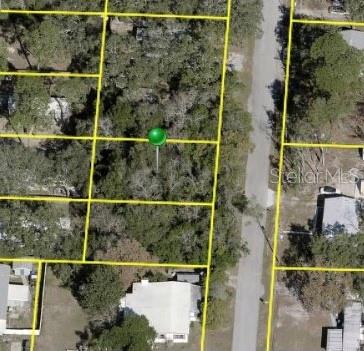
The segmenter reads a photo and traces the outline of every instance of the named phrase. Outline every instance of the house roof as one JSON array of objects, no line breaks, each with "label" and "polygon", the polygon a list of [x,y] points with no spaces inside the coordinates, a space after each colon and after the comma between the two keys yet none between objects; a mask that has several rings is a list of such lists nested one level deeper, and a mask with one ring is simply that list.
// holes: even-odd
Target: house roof
[{"label": "house roof", "polygon": [[28,302],[29,300],[30,292],[29,290],[29,286],[25,285],[11,284],[9,284],[8,289],[8,301],[21,302]]},{"label": "house roof", "polygon": [[327,336],[326,351],[343,351],[343,339],[342,341],[343,335],[343,330],[341,329],[328,329],[327,334]]},{"label": "house roof", "polygon": [[178,333],[183,334],[189,334],[190,318],[191,312],[197,311],[197,302],[201,296],[200,287],[184,282],[169,281],[167,282],[155,282],[141,281],[143,282],[133,284],[133,292],[130,294],[126,294],[125,301],[125,307],[129,308],[137,314],[146,316],[151,326],[155,329],[158,334]]},{"label": "house roof", "polygon": [[340,32],[344,40],[351,46],[361,50],[364,50],[364,32],[355,30],[344,30]]},{"label": "house roof", "polygon": [[345,231],[350,234],[356,234],[359,230],[359,225],[358,216],[356,210],[356,200],[352,198],[343,196],[337,196],[333,197],[329,197],[325,198],[323,215],[322,226],[323,231],[331,226],[335,226],[339,225],[343,226]]},{"label": "house roof", "polygon": [[17,269],[27,269],[31,271],[32,271],[33,267],[33,264],[30,262],[14,262],[12,265],[12,266],[14,270]]},{"label": "house roof", "polygon": [[178,272],[176,275],[176,277],[177,281],[181,282],[185,282],[193,284],[199,283],[201,278],[199,274],[198,273],[190,272]]},{"label": "house roof", "polygon": [[8,295],[8,287],[10,275],[10,265],[0,264],[0,320],[6,320],[7,318]]},{"label": "house roof", "polygon": [[354,302],[346,307],[344,311],[344,323],[343,346],[343,351],[356,351],[360,349],[360,334],[361,322],[362,306],[360,302]]}]

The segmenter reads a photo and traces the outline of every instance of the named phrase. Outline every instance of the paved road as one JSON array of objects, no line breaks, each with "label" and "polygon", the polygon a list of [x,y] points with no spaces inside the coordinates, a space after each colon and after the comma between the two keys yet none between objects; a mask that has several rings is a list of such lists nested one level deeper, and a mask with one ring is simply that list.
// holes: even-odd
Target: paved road
[{"label": "paved road", "polygon": [[[253,72],[252,91],[249,102],[249,109],[252,114],[254,131],[250,135],[255,148],[248,158],[245,191],[249,198],[255,198],[256,202],[266,208],[268,193],[269,159],[271,144],[269,135],[267,111],[272,111],[274,107],[269,87],[277,78],[282,80],[281,65],[278,57],[278,46],[274,31],[280,17],[279,0],[264,0],[264,7],[263,12],[264,20],[262,24],[263,36],[257,40],[253,60]],[[261,303],[258,298],[265,295],[264,288],[261,282],[263,258],[265,242],[261,228],[253,218],[244,217],[242,225],[242,236],[248,243],[250,255],[240,260],[239,265],[235,310],[233,342],[232,351],[257,351],[258,322],[259,310]],[[260,219],[260,224],[265,225],[265,213]]]}]

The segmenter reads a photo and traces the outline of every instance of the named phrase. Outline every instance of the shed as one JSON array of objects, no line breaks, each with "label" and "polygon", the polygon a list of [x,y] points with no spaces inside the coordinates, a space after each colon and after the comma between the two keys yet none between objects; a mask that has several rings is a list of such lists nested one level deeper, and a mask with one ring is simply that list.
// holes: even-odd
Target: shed
[{"label": "shed", "polygon": [[327,332],[327,338],[326,351],[343,351],[343,330],[341,329],[328,329]]},{"label": "shed", "polygon": [[20,276],[26,276],[26,277],[30,276],[30,275],[33,270],[33,264],[30,262],[15,262],[12,264],[13,270],[15,275]]},{"label": "shed", "polygon": [[344,322],[343,345],[343,351],[355,351],[360,350],[360,331],[361,327],[362,305],[360,302],[353,302],[345,308],[344,313]]},{"label": "shed", "polygon": [[348,197],[344,196],[331,196],[324,199],[324,205],[322,223],[322,232],[332,237],[336,232],[345,232],[349,234],[357,234],[359,230],[359,223],[357,211],[357,201],[353,198]]}]

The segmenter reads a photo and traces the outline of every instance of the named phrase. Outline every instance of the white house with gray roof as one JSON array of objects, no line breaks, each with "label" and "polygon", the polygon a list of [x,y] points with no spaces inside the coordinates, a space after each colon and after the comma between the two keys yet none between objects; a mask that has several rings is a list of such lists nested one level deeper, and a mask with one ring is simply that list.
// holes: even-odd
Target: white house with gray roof
[{"label": "white house with gray roof", "polygon": [[150,326],[154,328],[157,334],[156,343],[164,343],[168,341],[176,343],[187,343],[189,337],[190,323],[198,320],[199,309],[198,308],[198,303],[201,298],[201,287],[187,282],[174,281],[158,282],[149,282],[147,279],[140,282],[134,283],[132,289],[132,293],[128,293],[121,301],[120,307],[126,311],[130,310],[139,315],[143,315],[148,319]]},{"label": "white house with gray roof", "polygon": [[362,319],[363,307],[361,302],[356,301],[352,301],[344,308],[344,317],[343,328],[336,328],[328,329],[327,336],[326,347],[326,351],[360,351],[362,342],[361,337],[363,329],[362,324]]},{"label": "white house with gray roof", "polygon": [[28,284],[16,283],[11,283],[11,279],[12,271],[10,265],[4,264],[0,264],[0,335],[6,334],[9,335],[17,334],[15,335],[31,335],[32,329],[9,329],[7,325],[7,319],[9,311],[19,308],[23,307],[31,302],[31,296],[30,289]]},{"label": "white house with gray roof", "polygon": [[324,204],[322,222],[322,232],[329,236],[333,236],[337,232],[345,232],[349,234],[357,234],[359,231],[359,220],[357,210],[357,200],[353,198],[345,196],[335,196],[331,197],[326,197],[324,200]]}]

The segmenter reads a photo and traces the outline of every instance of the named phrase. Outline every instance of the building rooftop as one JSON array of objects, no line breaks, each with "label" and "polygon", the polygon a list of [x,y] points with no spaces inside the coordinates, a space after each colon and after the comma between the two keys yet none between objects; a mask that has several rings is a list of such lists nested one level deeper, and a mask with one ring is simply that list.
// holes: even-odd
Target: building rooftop
[{"label": "building rooftop", "polygon": [[8,300],[11,301],[28,302],[29,300],[30,293],[29,286],[26,285],[10,284],[8,286]]},{"label": "building rooftop", "polygon": [[197,302],[201,297],[200,287],[189,283],[172,281],[164,282],[155,282],[141,281],[143,282],[133,284],[133,292],[125,296],[125,306],[140,315],[145,315],[151,326],[155,329],[158,334],[178,333],[185,334],[189,334],[189,330],[192,311],[197,313]]},{"label": "building rooftop", "polygon": [[0,320],[6,320],[7,318],[8,295],[8,289],[10,274],[10,266],[5,264],[0,264]]},{"label": "building rooftop", "polygon": [[356,351],[360,349],[360,332],[361,324],[362,306],[360,302],[354,302],[345,307],[344,314],[344,322],[343,345],[343,351]]},{"label": "building rooftop", "polygon": [[343,330],[341,329],[328,329],[327,332],[327,338],[326,351],[343,351],[343,339],[342,341],[343,335]]},{"label": "building rooftop", "polygon": [[343,227],[340,231],[344,231],[350,234],[354,234],[358,233],[359,229],[359,222],[357,213],[356,209],[357,207],[357,203],[355,199],[349,197],[341,196],[334,196],[325,198],[323,214],[322,227],[323,232],[330,234],[333,228],[338,227]]},{"label": "building rooftop", "polygon": [[340,32],[344,40],[351,46],[355,48],[360,50],[364,50],[364,32],[355,30],[344,30]]},{"label": "building rooftop", "polygon": [[27,269],[32,270],[33,268],[33,263],[29,262],[13,262],[12,266],[14,270],[17,269]]}]

